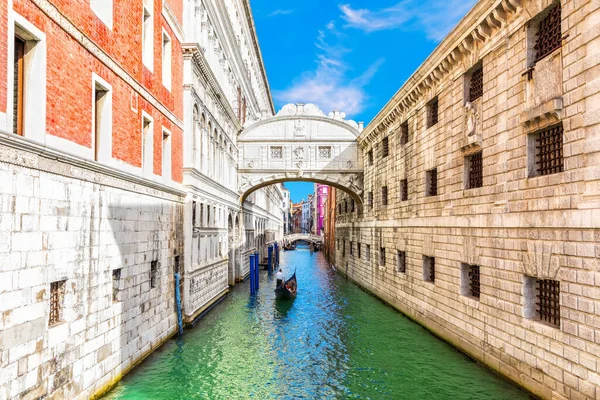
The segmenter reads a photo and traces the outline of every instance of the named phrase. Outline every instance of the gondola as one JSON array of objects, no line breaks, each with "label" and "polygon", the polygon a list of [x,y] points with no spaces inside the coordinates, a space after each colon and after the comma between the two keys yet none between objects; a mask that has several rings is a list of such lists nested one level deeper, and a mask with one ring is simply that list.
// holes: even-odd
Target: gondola
[{"label": "gondola", "polygon": [[[296,298],[297,292],[297,282],[295,272],[290,279],[286,280],[284,284],[276,288],[275,291],[276,299],[283,300],[291,300]],[[293,288],[291,290],[287,288]]]},{"label": "gondola", "polygon": [[286,251],[291,251],[296,249],[296,247],[297,246],[289,244],[291,245],[287,245],[283,246],[283,250]]}]

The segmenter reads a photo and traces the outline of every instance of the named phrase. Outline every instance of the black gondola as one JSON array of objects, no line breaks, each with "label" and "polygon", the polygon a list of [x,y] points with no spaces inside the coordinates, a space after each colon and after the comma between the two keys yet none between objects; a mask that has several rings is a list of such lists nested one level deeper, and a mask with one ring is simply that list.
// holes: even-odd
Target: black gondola
[{"label": "black gondola", "polygon": [[296,246],[291,244],[287,245],[284,245],[283,248],[284,251],[291,251],[296,249]]},{"label": "black gondola", "polygon": [[295,272],[289,279],[285,281],[285,283],[275,289],[276,299],[285,300],[290,300],[296,298],[297,290],[297,282]]}]

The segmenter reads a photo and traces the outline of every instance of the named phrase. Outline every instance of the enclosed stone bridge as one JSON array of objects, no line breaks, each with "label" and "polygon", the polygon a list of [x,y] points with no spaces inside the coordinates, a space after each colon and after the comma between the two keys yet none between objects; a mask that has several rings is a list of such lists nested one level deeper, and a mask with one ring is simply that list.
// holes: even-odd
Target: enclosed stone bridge
[{"label": "enclosed stone bridge", "polygon": [[345,120],[345,114],[338,111],[325,115],[319,108],[312,104],[288,104],[282,108],[276,116],[248,123],[238,139],[239,155],[239,188],[242,204],[249,194],[262,187],[286,181],[306,181],[326,184],[345,191],[353,197],[360,212],[363,202],[363,164],[362,155],[358,148],[357,138],[362,130],[362,125],[350,120]]},{"label": "enclosed stone bridge", "polygon": [[292,243],[300,240],[309,242],[314,243],[323,243],[323,237],[321,236],[309,234],[301,233],[297,233],[293,234],[290,234],[283,237],[282,240],[285,243]]}]

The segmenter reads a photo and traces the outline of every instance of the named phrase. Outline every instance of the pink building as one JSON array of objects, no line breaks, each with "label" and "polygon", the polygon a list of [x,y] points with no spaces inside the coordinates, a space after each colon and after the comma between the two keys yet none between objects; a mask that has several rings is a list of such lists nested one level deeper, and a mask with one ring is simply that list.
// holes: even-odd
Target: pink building
[{"label": "pink building", "polygon": [[316,230],[316,234],[323,235],[324,229],[324,221],[325,209],[324,211],[325,204],[330,192],[330,187],[326,185],[315,183],[315,214]]}]

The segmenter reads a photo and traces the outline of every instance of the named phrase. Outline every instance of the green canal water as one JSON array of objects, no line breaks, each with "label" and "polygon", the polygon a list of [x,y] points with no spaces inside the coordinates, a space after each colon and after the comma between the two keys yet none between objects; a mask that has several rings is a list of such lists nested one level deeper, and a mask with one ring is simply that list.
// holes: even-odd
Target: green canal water
[{"label": "green canal water", "polygon": [[280,304],[274,300],[274,278],[261,271],[260,291],[256,297],[250,297],[248,283],[239,285],[191,330],[186,330],[183,338],[169,341],[126,376],[105,398],[110,399],[424,399],[472,400],[477,399],[528,399],[527,394],[432,335],[426,330],[330,270],[321,253],[310,254],[307,247],[299,247],[297,251],[281,253],[281,264],[287,277],[296,269],[299,284],[298,297],[290,304]]}]

